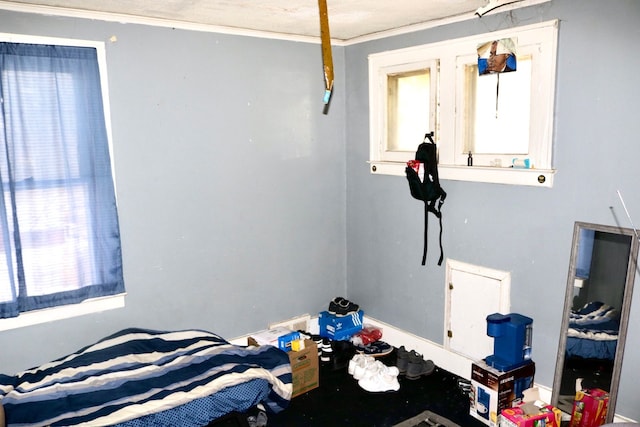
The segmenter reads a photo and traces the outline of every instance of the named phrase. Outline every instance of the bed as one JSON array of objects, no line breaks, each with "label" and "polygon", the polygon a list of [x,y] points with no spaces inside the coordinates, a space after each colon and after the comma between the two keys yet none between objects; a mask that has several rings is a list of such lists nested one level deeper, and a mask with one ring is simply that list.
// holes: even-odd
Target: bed
[{"label": "bed", "polygon": [[570,316],[566,350],[567,356],[572,357],[580,357],[586,359],[614,360],[617,345],[619,326],[619,311],[608,305],[598,301],[594,301],[587,304],[579,310],[572,312]]},{"label": "bed", "polygon": [[199,330],[163,331],[131,328],[123,330],[69,355],[15,375],[0,375],[0,401],[5,413],[7,426],[47,426],[76,425],[97,426],[114,425],[124,427],[153,426],[204,426],[216,419],[232,412],[244,412],[261,402],[267,412],[277,413],[288,406],[292,390],[292,377],[289,359],[286,353],[272,346],[249,347],[233,345],[214,333]]}]

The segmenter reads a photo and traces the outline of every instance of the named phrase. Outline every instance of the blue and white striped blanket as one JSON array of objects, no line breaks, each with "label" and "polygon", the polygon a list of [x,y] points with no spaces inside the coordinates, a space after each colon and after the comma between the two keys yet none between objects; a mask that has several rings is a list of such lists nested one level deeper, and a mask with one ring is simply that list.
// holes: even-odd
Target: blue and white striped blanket
[{"label": "blue and white striped blanket", "polygon": [[[191,412],[191,408],[215,408],[211,414],[197,414],[193,425],[203,425],[218,417],[235,410],[243,410],[261,401],[269,411],[278,412],[288,406],[292,390],[291,367],[286,353],[271,346],[253,347],[234,346],[215,334],[198,330],[167,332],[138,329],[125,329],[77,352],[13,376],[0,375],[0,402],[5,409],[8,426],[84,425],[88,426],[129,425],[136,420],[147,419],[150,425],[158,420],[156,415],[182,409],[183,414]],[[165,417],[167,425],[186,425],[184,420],[175,421]],[[216,398],[216,394],[223,396],[222,404],[206,400]],[[197,406],[188,406],[196,401]]]},{"label": "blue and white striped blanket", "polygon": [[595,332],[608,334],[617,338],[619,327],[619,311],[611,306],[598,301],[594,301],[587,304],[579,310],[575,311],[570,314],[569,327],[578,332]]},{"label": "blue and white striped blanket", "polygon": [[579,310],[575,311],[570,314],[569,325],[566,344],[566,352],[568,356],[585,358],[586,359],[592,358],[596,359],[613,360],[616,354],[619,326],[619,311],[608,305],[598,301],[594,301],[587,304]]}]

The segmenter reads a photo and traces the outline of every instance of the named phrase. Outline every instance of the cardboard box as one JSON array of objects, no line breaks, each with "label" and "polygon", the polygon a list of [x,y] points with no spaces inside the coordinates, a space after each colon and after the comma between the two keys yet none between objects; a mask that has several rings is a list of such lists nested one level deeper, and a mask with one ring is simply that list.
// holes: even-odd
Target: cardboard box
[{"label": "cardboard box", "polygon": [[470,415],[491,427],[498,427],[498,416],[502,410],[516,405],[522,401],[524,390],[528,389],[533,386],[535,370],[535,364],[532,360],[519,367],[506,372],[501,371],[489,366],[483,361],[479,361],[472,364],[470,399]]},{"label": "cardboard box", "polygon": [[592,427],[604,425],[608,409],[609,393],[601,389],[596,389],[577,391],[573,407],[571,420],[569,426],[572,427]]},{"label": "cardboard box", "polygon": [[289,352],[289,357],[292,369],[293,379],[293,389],[292,398],[319,387],[319,365],[318,350],[315,342],[311,340],[304,340],[305,348],[300,351],[293,351]]},{"label": "cardboard box", "polygon": [[499,422],[500,427],[561,427],[562,412],[557,408],[551,405],[545,405],[541,407],[537,407],[533,410],[526,410],[527,405],[521,405],[514,407],[501,410]]},{"label": "cardboard box", "polygon": [[[319,387],[319,366],[318,351],[316,343],[312,340],[304,340],[304,349],[299,351],[289,351],[288,354],[292,372],[292,383],[293,389],[292,394],[292,398]],[[259,345],[255,338],[249,336],[247,344],[255,346]]]},{"label": "cardboard box", "polygon": [[353,335],[360,331],[363,327],[363,320],[364,312],[360,310],[356,312],[345,316],[339,316],[331,314],[327,311],[319,312],[319,320],[320,336],[334,340],[348,340]]},{"label": "cardboard box", "polygon": [[555,407],[540,400],[539,391],[536,387],[523,391],[523,402],[517,406],[501,410],[499,418],[499,423],[500,427],[561,427],[562,415],[562,411]]},{"label": "cardboard box", "polygon": [[282,336],[278,337],[278,347],[282,350],[287,352],[292,350],[292,341],[300,341],[300,332],[294,331]]},{"label": "cardboard box", "polygon": [[296,340],[300,338],[300,334],[285,327],[277,327],[254,334],[252,337],[257,344],[255,345],[269,345],[277,347],[285,351],[289,351],[291,348],[291,341]]}]

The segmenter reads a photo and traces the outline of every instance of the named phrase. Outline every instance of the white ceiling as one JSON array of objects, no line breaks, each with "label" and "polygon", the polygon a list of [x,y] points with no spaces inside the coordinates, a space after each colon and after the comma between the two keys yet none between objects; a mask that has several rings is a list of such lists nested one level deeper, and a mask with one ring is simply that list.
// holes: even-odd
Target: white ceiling
[{"label": "white ceiling", "polygon": [[[291,36],[319,37],[320,31],[318,0],[8,0],[0,0],[0,9],[35,11],[49,14],[92,17],[125,22],[138,22],[150,19],[156,23],[164,21],[194,25],[224,27],[232,29],[252,30]],[[327,0],[330,33],[333,40],[342,41],[445,19],[466,16],[471,18],[477,9],[495,3],[514,3],[504,0]]]}]

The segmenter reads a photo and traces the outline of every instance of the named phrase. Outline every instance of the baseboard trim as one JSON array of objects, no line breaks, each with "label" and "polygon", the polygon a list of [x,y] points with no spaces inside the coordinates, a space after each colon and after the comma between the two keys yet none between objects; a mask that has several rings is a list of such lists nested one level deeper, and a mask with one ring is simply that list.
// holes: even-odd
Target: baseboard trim
[{"label": "baseboard trim", "polygon": [[408,350],[414,350],[431,360],[438,366],[457,375],[467,379],[470,377],[472,360],[456,353],[445,350],[442,346],[382,321],[365,315],[363,323],[377,327],[382,330],[384,341],[396,347],[404,346]]},{"label": "baseboard trim", "polygon": [[[404,345],[408,350],[412,349],[420,353],[426,358],[431,359],[436,365],[465,379],[470,379],[471,367],[473,360],[459,354],[446,350],[443,346],[421,337],[365,315],[363,323],[370,324],[381,328],[383,332],[383,336],[384,340],[395,347]],[[551,388],[538,384],[534,384],[539,390],[541,400],[549,402],[551,398]]]}]

